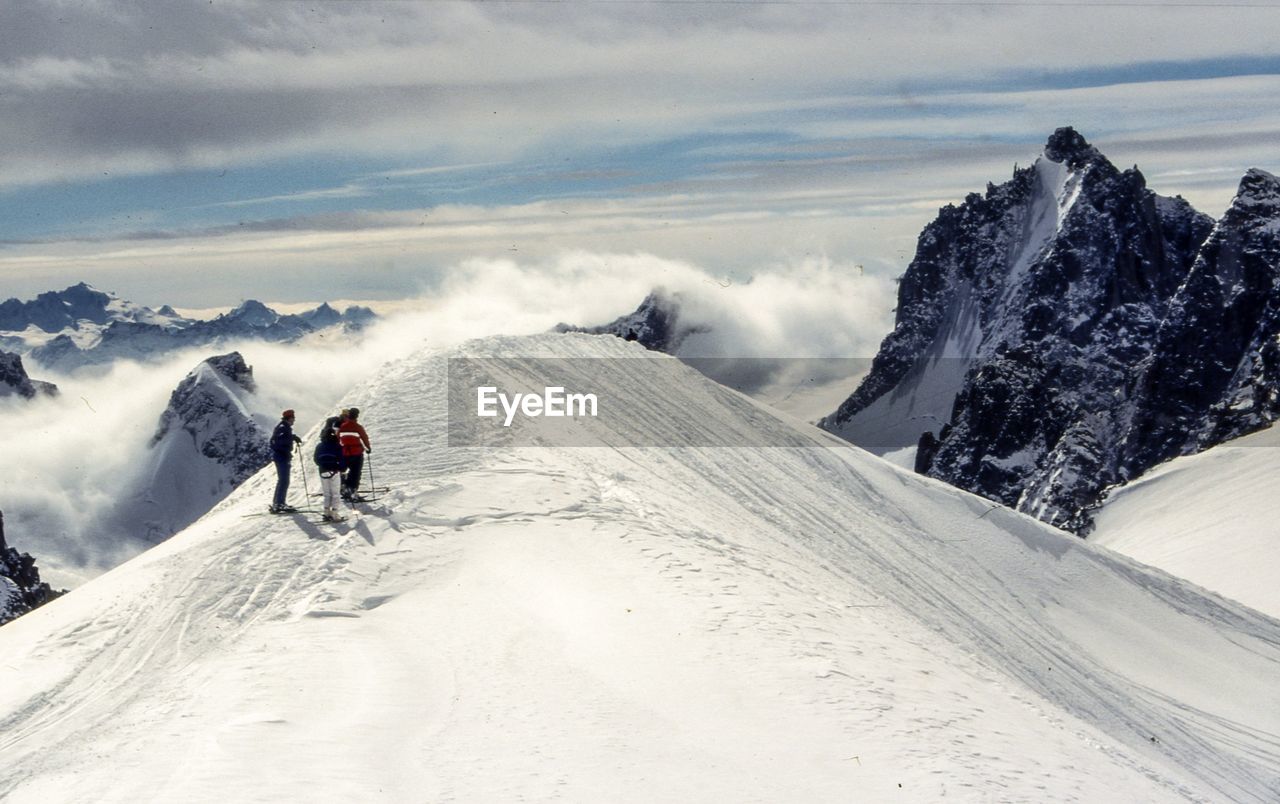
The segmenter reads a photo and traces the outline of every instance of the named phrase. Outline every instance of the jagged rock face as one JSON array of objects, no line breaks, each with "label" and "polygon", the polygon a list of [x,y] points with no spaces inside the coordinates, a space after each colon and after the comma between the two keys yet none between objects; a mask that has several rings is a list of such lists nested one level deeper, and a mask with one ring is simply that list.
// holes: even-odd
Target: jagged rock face
[{"label": "jagged rock face", "polygon": [[606,324],[590,327],[581,327],[561,324],[556,327],[557,332],[581,332],[591,334],[610,334],[631,341],[636,341],[650,350],[675,354],[684,340],[691,335],[709,331],[705,327],[683,324],[680,319],[681,301],[678,293],[673,294],[659,288],[650,293],[634,312]]},{"label": "jagged rock face", "polygon": [[1188,278],[1171,303],[1169,315],[1158,332],[1155,355],[1139,386],[1140,403],[1153,414],[1137,424],[1124,443],[1125,468],[1130,476],[1169,458],[1197,451],[1262,428],[1280,416],[1280,179],[1261,170],[1250,170],[1242,180],[1235,199],[1207,241]]},{"label": "jagged rock face", "polygon": [[271,458],[267,442],[270,434],[254,420],[244,404],[243,397],[256,392],[252,371],[238,352],[206,359],[182,381],[172,394],[151,442],[153,448],[162,443],[170,433],[180,429],[193,439],[200,454],[228,468],[228,476],[233,487],[269,463]]},{"label": "jagged rock face", "polygon": [[0,398],[15,395],[28,399],[41,395],[54,396],[59,392],[55,384],[46,382],[31,380],[26,371],[20,356],[12,353],[0,351]]},{"label": "jagged rock face", "polygon": [[58,596],[47,583],[41,581],[34,559],[28,554],[20,553],[14,548],[8,546],[5,538],[3,516],[0,511],[0,625],[20,616]]},{"label": "jagged rock face", "polygon": [[1082,510],[1126,471],[1117,447],[1144,412],[1137,399],[1137,379],[1153,358],[1157,333],[1213,224],[1182,200],[1154,195],[1137,169],[1119,171],[1072,129],[1060,129],[1048,140],[1043,156],[1031,167],[1015,171],[1012,180],[946,209],[920,236],[917,254],[900,283],[896,328],[885,340],[866,380],[821,426],[880,452],[917,445],[917,469],[1064,527],[1083,529]]}]

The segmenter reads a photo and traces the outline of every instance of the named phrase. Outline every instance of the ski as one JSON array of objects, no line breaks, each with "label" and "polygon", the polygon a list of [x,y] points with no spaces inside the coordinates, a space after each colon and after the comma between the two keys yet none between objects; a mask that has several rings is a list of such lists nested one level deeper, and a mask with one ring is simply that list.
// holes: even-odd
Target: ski
[{"label": "ski", "polygon": [[[366,493],[382,494],[390,491],[390,487],[382,486],[384,487],[364,487],[359,491]],[[311,497],[319,497],[323,496],[323,492],[316,492],[309,495]]]},{"label": "ski", "polygon": [[299,508],[292,511],[282,512],[261,511],[242,515],[242,518],[273,516],[290,516],[295,514],[322,513],[316,509],[308,508]]}]

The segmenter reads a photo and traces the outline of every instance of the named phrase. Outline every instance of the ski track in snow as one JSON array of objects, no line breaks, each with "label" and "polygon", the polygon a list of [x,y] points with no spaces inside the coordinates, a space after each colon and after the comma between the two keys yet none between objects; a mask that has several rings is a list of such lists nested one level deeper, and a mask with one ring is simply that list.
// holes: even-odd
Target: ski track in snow
[{"label": "ski track in snow", "polygon": [[[304,516],[243,518],[266,502],[275,478],[260,473],[183,534],[0,631],[0,799],[18,801],[527,800],[933,800],[1275,800],[1280,794],[1280,623],[938,482],[896,469],[813,429],[797,430],[801,448],[445,448],[442,358],[426,357],[400,365],[350,398],[369,418],[374,479],[394,489],[339,526],[319,525]],[[731,434],[756,404],[688,372],[688,384],[633,398],[626,414],[598,425],[622,437],[704,428]],[[471,348],[489,353],[661,359],[608,336],[486,340]],[[510,387],[538,387],[518,360],[508,360]]]}]

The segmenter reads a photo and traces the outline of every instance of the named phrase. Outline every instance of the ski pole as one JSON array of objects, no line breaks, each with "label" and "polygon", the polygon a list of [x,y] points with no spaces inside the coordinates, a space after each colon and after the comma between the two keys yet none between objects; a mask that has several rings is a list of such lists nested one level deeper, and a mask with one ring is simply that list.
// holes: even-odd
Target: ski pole
[{"label": "ski pole", "polygon": [[306,478],[305,459],[304,459],[300,444],[295,444],[296,451],[299,456],[299,466],[304,488],[304,494],[306,495],[306,499],[304,502],[304,507],[310,503],[310,497],[309,490],[307,486]]},{"label": "ski pole", "polygon": [[371,488],[371,493],[376,499],[377,489],[374,479],[371,451],[366,454],[369,464],[369,480]]}]

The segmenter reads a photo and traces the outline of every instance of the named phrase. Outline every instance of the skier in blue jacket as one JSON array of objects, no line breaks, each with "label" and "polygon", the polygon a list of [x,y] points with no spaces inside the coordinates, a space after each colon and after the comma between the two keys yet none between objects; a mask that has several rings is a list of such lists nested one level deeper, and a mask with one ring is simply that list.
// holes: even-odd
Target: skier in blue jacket
[{"label": "skier in blue jacket", "polygon": [[301,444],[301,439],[293,433],[292,428],[296,416],[292,409],[287,409],[282,412],[282,419],[275,427],[269,443],[277,474],[277,484],[269,512],[275,514],[294,513],[297,509],[285,503],[290,480],[292,455],[295,444]]},{"label": "skier in blue jacket", "polygon": [[330,417],[323,426],[314,453],[314,458],[320,477],[325,521],[332,522],[342,521],[345,517],[338,509],[340,490],[341,474],[345,464],[342,447],[339,440],[338,429],[340,421],[339,417]]}]

